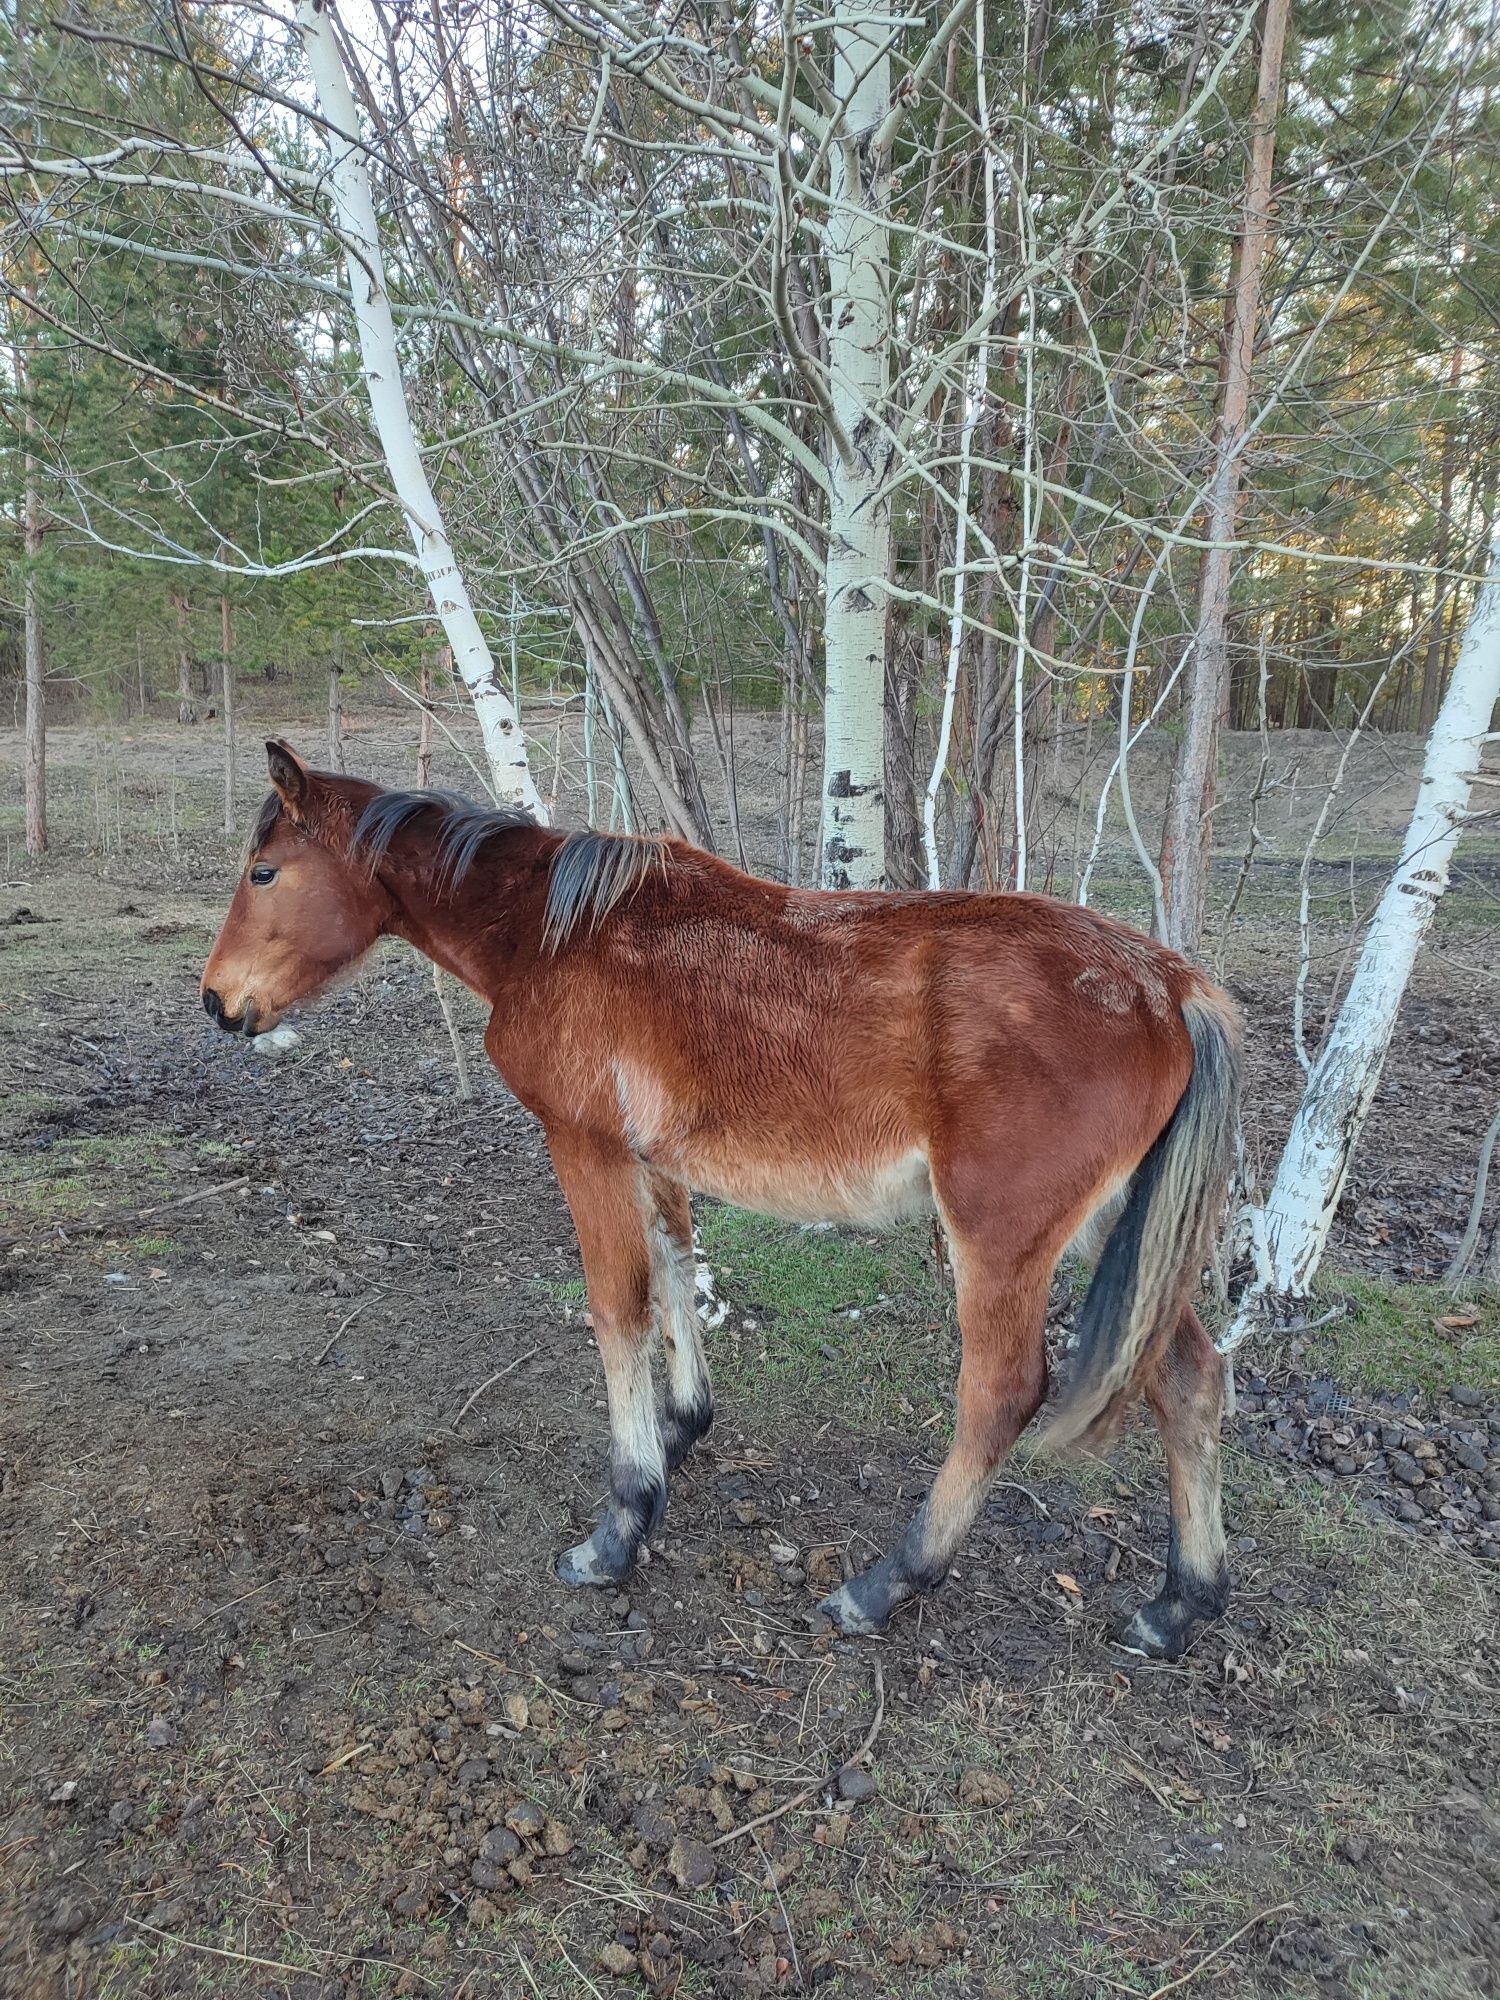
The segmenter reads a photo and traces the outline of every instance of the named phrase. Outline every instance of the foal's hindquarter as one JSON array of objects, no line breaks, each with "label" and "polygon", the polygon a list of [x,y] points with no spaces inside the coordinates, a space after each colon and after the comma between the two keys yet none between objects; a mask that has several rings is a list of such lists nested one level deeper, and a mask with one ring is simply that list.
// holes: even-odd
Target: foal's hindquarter
[{"label": "foal's hindquarter", "polygon": [[[783,1217],[870,1226],[935,1209],[944,1224],[955,1274],[962,1343],[954,1444],[927,1498],[893,1552],[829,1597],[821,1608],[847,1631],[877,1630],[902,1600],[943,1580],[1001,1459],[1046,1396],[1044,1321],[1050,1278],[1064,1247],[1127,1182],[1170,1122],[1194,1068],[1183,1005],[1203,984],[1187,965],[1105,919],[1035,898],[801,896],[746,882],[742,906],[687,913],[666,893],[617,913],[558,987],[545,1070],[519,1091],[542,1114],[558,1174],[577,1225],[612,1417],[611,1498],[597,1530],[558,1565],[566,1582],[602,1583],[623,1577],[663,1514],[667,1475],[710,1425],[711,1401],[695,1306],[689,1188]],[[1165,1586],[1125,1635],[1144,1652],[1176,1654],[1194,1621],[1220,1610],[1226,1592],[1218,1487],[1219,1361],[1189,1306],[1138,1376],[1166,1444],[1173,1521]],[[649,1335],[659,1317],[668,1364],[663,1424],[650,1386]],[[515,1035],[497,1015],[491,1051],[503,1072],[516,1069]]]}]

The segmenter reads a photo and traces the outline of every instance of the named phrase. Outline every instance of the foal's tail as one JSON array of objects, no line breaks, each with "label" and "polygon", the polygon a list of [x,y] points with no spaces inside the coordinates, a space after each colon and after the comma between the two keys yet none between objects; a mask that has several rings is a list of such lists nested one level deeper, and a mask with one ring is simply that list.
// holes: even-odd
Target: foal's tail
[{"label": "foal's tail", "polygon": [[1171,1332],[1203,1273],[1222,1202],[1237,1107],[1240,1064],[1240,1029],[1230,1002],[1212,989],[1200,989],[1181,1004],[1193,1049],[1193,1072],[1171,1118],[1135,1172],[1124,1207],[1107,1240],[1076,1325],[1074,1372],[1045,1437],[1058,1449],[1102,1448],[1122,1421],[1144,1367]]}]

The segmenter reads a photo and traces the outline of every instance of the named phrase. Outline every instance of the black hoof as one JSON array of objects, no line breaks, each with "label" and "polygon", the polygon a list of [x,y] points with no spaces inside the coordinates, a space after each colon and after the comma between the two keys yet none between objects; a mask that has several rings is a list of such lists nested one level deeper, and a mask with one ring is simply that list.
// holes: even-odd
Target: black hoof
[{"label": "black hoof", "polygon": [[1154,1600],[1139,1609],[1118,1635],[1116,1643],[1126,1650],[1145,1658],[1172,1661],[1182,1657],[1195,1622],[1189,1614],[1185,1614],[1179,1602],[1163,1598]]},{"label": "black hoof", "polygon": [[1197,1629],[1223,1615],[1230,1596],[1230,1578],[1226,1568],[1216,1578],[1201,1581],[1178,1575],[1176,1588],[1169,1588],[1140,1608],[1118,1636],[1118,1644],[1144,1657],[1171,1661],[1182,1657]]},{"label": "black hoof", "polygon": [[631,1562],[608,1561],[601,1551],[599,1535],[595,1535],[563,1553],[556,1562],[556,1573],[562,1582],[574,1588],[592,1587],[599,1588],[618,1584],[630,1573]]},{"label": "black hoof", "polygon": [[832,1593],[819,1604],[817,1611],[848,1635],[867,1635],[882,1631],[896,1607],[912,1594],[912,1585],[900,1575],[890,1557],[886,1557]]}]

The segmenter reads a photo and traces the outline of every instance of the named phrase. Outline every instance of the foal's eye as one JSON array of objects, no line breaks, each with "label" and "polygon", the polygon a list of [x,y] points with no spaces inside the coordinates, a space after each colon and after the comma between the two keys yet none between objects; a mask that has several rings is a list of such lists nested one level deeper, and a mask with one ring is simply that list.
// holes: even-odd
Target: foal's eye
[{"label": "foal's eye", "polygon": [[250,870],[249,879],[253,886],[266,886],[274,882],[279,872],[277,868],[267,865],[257,865]]}]

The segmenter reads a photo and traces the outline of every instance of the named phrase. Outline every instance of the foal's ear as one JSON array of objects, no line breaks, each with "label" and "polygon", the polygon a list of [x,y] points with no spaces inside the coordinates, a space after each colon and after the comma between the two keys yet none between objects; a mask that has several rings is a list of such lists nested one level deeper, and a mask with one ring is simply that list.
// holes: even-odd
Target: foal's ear
[{"label": "foal's ear", "polygon": [[296,817],[307,798],[309,788],[309,769],[287,743],[279,739],[270,739],[266,743],[270,778],[275,789],[290,812]]}]

